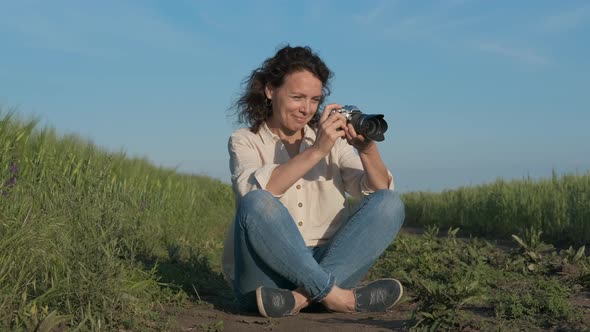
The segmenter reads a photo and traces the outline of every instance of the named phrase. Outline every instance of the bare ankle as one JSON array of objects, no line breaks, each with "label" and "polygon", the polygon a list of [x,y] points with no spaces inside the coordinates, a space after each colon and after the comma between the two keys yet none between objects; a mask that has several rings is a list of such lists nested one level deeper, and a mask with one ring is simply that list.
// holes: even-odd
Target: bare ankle
[{"label": "bare ankle", "polygon": [[295,314],[309,305],[310,303],[309,299],[301,289],[297,289],[292,291],[292,293],[295,299],[295,306],[292,313]]},{"label": "bare ankle", "polygon": [[355,302],[354,295],[352,290],[339,288],[341,287],[334,286],[330,292],[327,295],[322,302],[327,309],[331,311],[340,312],[355,312]]}]

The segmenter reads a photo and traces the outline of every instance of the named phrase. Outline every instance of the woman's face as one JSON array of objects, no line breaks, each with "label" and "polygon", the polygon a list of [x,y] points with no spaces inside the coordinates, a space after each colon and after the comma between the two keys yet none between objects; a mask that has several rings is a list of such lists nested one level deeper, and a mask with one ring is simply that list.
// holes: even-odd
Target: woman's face
[{"label": "woman's face", "polygon": [[317,111],[322,98],[322,82],[310,72],[306,70],[302,70],[287,75],[282,86],[275,88],[268,85],[265,89],[266,97],[272,101],[272,108],[273,112],[271,117],[268,121],[271,128],[275,128],[287,136],[297,135],[300,131],[312,118]]}]

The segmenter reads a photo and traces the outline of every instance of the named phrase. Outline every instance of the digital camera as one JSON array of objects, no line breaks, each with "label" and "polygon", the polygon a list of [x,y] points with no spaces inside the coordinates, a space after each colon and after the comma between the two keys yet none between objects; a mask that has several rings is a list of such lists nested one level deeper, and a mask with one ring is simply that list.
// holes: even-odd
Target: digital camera
[{"label": "digital camera", "polygon": [[384,133],[387,131],[388,127],[383,114],[365,114],[355,106],[351,105],[346,105],[341,109],[334,110],[331,112],[338,112],[346,117],[348,123],[352,124],[357,134],[360,134],[369,139],[376,141],[384,141]]}]

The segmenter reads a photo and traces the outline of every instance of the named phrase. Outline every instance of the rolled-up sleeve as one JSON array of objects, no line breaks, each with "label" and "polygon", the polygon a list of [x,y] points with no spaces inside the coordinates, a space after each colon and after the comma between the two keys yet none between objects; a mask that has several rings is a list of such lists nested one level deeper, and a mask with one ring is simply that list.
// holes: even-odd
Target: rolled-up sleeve
[{"label": "rolled-up sleeve", "polygon": [[[364,195],[368,195],[374,192],[374,190],[369,187],[368,182],[366,175],[363,175],[363,177],[361,181],[361,193]],[[394,190],[394,184],[393,177],[390,171],[388,170],[387,169],[388,179],[388,189],[390,190]]]},{"label": "rolled-up sleeve", "polygon": [[[355,152],[353,147],[343,140],[338,145],[338,152],[339,154],[338,159],[343,180],[346,192],[357,199],[363,195],[369,195],[375,191],[369,187],[368,179],[362,165],[360,158]],[[387,189],[394,190],[394,184],[393,177],[390,171],[387,169],[389,180]]]},{"label": "rolled-up sleeve", "polygon": [[263,165],[257,148],[245,137],[239,133],[234,133],[230,138],[228,144],[228,149],[230,157],[230,168],[232,185],[238,196],[242,197],[249,192],[258,189],[265,189],[273,171],[279,164],[267,164]]}]

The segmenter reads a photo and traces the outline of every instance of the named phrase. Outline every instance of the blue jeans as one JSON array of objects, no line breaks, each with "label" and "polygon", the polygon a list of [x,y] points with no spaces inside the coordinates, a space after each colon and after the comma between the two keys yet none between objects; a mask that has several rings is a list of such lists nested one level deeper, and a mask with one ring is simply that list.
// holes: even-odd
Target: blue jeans
[{"label": "blue jeans", "polygon": [[312,302],[319,302],[328,294],[334,285],[344,288],[352,288],[356,286],[378,258],[393,241],[400,229],[405,217],[404,205],[397,193],[390,190],[379,190],[365,197],[355,208],[348,219],[327,243],[317,247],[307,247],[291,215],[281,202],[265,190],[256,190],[249,193],[242,198],[236,214],[235,237],[235,275],[234,290],[239,301],[246,309],[256,309],[255,290],[261,286],[293,290],[299,288],[305,292]]}]

